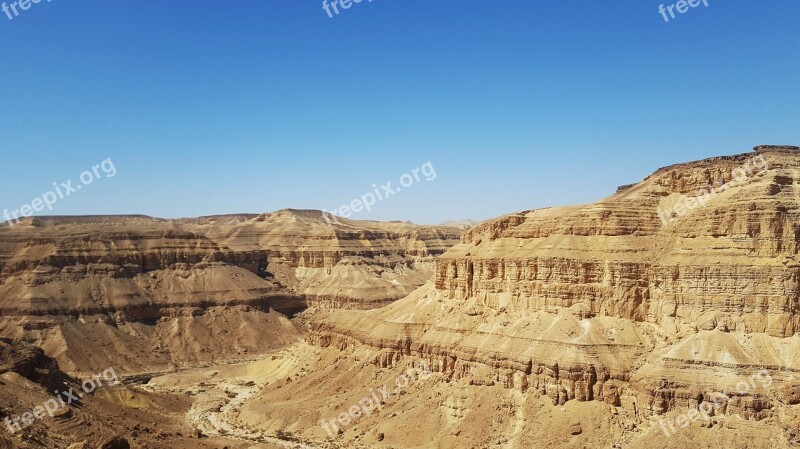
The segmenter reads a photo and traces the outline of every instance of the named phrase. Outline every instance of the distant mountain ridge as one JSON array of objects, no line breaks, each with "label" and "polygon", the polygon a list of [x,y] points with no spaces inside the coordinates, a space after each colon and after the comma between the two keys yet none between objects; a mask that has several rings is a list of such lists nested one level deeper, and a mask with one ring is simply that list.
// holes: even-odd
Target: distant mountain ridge
[{"label": "distant mountain ridge", "polygon": [[[433,258],[458,242],[461,231],[457,228],[340,219],[329,223],[320,211],[286,210],[263,214],[239,214],[177,219],[164,219],[138,215],[59,217],[30,217],[13,226],[0,226],[0,315],[0,336],[35,340],[68,371],[89,367],[100,370],[113,362],[121,369],[135,370],[163,367],[170,363],[191,364],[226,355],[202,343],[224,329],[242,322],[253,329],[230,334],[230,344],[249,354],[262,353],[297,337],[271,309],[290,315],[309,307],[334,308],[376,308],[405,296],[429,280],[433,272]],[[88,346],[99,340],[116,342],[114,351],[96,350]],[[251,338],[260,331],[263,338]]]}]

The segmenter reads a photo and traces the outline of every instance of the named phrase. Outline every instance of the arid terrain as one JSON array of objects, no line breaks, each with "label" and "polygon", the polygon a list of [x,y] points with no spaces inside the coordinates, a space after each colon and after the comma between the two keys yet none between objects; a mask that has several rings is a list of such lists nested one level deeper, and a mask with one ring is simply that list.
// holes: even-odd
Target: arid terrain
[{"label": "arid terrain", "polygon": [[[671,165],[592,204],[548,208],[514,213],[476,224],[464,220],[439,226],[347,220],[316,211],[298,210],[172,220],[140,216],[39,217],[0,226],[0,421],[0,448],[283,448],[502,449],[545,448],[800,448],[800,147],[762,146],[751,152]],[[111,369],[120,382],[106,385],[12,433],[11,420]]]}]

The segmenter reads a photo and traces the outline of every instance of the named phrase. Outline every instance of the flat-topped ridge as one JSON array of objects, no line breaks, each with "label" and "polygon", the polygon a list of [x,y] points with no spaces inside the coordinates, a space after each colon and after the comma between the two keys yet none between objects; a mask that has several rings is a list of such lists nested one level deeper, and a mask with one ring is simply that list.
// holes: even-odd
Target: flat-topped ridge
[{"label": "flat-topped ridge", "polygon": [[760,145],[754,147],[754,151],[758,153],[769,152],[792,153],[800,153],[800,146],[784,145]]}]

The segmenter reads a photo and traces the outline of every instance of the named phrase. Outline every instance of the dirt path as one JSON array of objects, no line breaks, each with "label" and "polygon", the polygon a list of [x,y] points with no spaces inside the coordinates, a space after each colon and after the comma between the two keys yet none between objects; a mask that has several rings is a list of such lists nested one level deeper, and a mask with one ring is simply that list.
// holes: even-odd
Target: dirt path
[{"label": "dirt path", "polygon": [[291,449],[319,449],[313,446],[297,442],[282,440],[253,429],[248,429],[236,423],[239,409],[247,400],[261,390],[262,386],[248,386],[246,382],[235,381],[223,381],[212,385],[209,390],[198,395],[198,399],[187,414],[187,421],[207,435],[238,439],[250,442],[267,443]]},{"label": "dirt path", "polygon": [[298,356],[303,351],[308,352],[310,348],[303,342],[269,355],[258,361],[208,367],[172,373],[152,379],[148,384],[139,386],[139,388],[159,393],[180,394],[189,394],[196,399],[186,416],[188,422],[207,436],[213,436],[292,449],[323,449],[303,443],[281,439],[243,424],[238,420],[239,412],[244,403],[255,395],[265,387],[297,371]]}]

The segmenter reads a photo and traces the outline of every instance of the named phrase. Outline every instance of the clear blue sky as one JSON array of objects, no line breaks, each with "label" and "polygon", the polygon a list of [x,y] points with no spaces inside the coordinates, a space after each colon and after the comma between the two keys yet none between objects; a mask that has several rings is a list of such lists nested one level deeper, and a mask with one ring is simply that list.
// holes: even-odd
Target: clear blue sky
[{"label": "clear blue sky", "polygon": [[173,217],[297,208],[333,209],[372,190],[372,184],[397,183],[401,175],[429,160],[436,168],[437,180],[419,183],[351,218],[412,220],[423,224],[463,218],[484,219],[524,209],[595,201],[667,164],[750,150],[755,143],[800,144],[800,28],[800,1],[712,0],[666,23],[658,11],[660,0],[459,1],[367,0],[329,19],[318,0],[156,1],[44,0],[11,20],[0,14],[0,60],[3,84],[0,96],[0,149],[3,170],[0,209],[16,209],[49,189],[110,157],[118,173],[56,203],[49,215],[140,213]]}]

